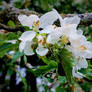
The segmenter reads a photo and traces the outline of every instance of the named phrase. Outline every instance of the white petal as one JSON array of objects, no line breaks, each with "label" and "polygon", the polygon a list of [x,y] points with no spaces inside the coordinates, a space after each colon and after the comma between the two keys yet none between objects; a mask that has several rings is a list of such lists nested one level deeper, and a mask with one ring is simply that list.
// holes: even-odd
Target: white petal
[{"label": "white petal", "polygon": [[30,15],[28,18],[30,22],[30,25],[34,25],[34,21],[35,22],[39,21],[39,17],[36,15]]},{"label": "white petal", "polygon": [[88,66],[88,64],[85,58],[81,57],[83,58],[78,61],[77,60],[77,65],[75,66],[79,69],[83,68],[87,68]]},{"label": "white petal", "polygon": [[28,26],[31,30],[33,23],[33,22],[37,22],[39,19],[37,15],[32,15],[28,16],[24,15],[19,15],[18,18],[20,22],[23,26]]},{"label": "white petal", "polygon": [[48,52],[48,49],[46,48],[41,47],[37,47],[36,52],[38,54],[41,56],[45,56]]},{"label": "white petal", "polygon": [[31,46],[33,43],[34,42],[26,41],[25,45],[24,52],[26,55],[33,55],[34,54],[33,50]]},{"label": "white petal", "polygon": [[86,58],[90,58],[88,59],[92,58],[92,50],[86,50],[82,55]]},{"label": "white petal", "polygon": [[86,43],[84,44],[87,49],[85,52],[86,53],[83,53],[85,58],[92,58],[92,43],[87,41],[88,42],[84,42]]},{"label": "white petal", "polygon": [[27,31],[23,33],[19,39],[19,40],[24,41],[28,41],[26,40],[30,41],[35,37],[36,33],[32,31]]},{"label": "white petal", "polygon": [[18,19],[22,25],[26,26],[27,22],[26,24],[27,20],[26,22],[27,16],[25,15],[20,15],[19,14]]},{"label": "white petal", "polygon": [[78,47],[78,48],[86,42],[86,37],[82,35],[79,35],[75,33],[76,34],[71,35],[70,39],[69,37],[69,41],[70,41],[72,46],[77,47]]},{"label": "white petal", "polygon": [[[70,24],[72,25],[66,25],[61,27],[61,28],[63,35],[67,36],[68,37],[71,35],[75,34],[77,30],[76,29],[76,25],[74,24]],[[73,35],[73,37],[74,37],[74,36]]]},{"label": "white petal", "polygon": [[60,37],[62,34],[61,30],[57,30],[53,32],[47,36],[47,41],[45,42],[52,44],[54,44],[60,40]]},{"label": "white petal", "polygon": [[38,35],[37,37],[38,41],[43,40],[43,37],[45,36]]},{"label": "white petal", "polygon": [[80,22],[80,18],[77,16],[73,16],[75,17],[68,17],[64,18],[64,20],[62,24],[62,25],[71,24],[76,24],[76,28],[77,26]]},{"label": "white petal", "polygon": [[22,52],[23,51],[25,46],[25,42],[21,42],[19,46],[19,51]]},{"label": "white petal", "polygon": [[54,28],[54,26],[50,25],[45,28],[43,28],[45,29],[39,32],[41,33],[46,33],[47,34],[52,32],[55,31]]},{"label": "white petal", "polygon": [[86,46],[88,50],[92,51],[92,42],[90,42],[86,41],[85,46]]},{"label": "white petal", "polygon": [[40,17],[40,23],[39,27],[42,28],[44,28],[49,25],[52,25],[58,18],[57,12],[53,10],[54,11],[51,11],[47,13]]},{"label": "white petal", "polygon": [[73,67],[72,71],[72,75],[77,78],[84,78],[79,74],[77,72],[77,71],[76,67]]},{"label": "white petal", "polygon": [[77,32],[80,36],[81,34],[82,36],[83,32],[82,30],[78,30]]},{"label": "white petal", "polygon": [[14,44],[16,44],[17,40],[8,40],[7,42]]}]

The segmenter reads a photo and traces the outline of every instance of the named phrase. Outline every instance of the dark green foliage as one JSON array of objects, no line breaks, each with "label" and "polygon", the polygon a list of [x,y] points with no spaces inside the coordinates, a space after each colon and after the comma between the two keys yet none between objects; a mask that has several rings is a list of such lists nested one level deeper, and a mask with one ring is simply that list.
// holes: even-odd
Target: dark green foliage
[{"label": "dark green foliage", "polygon": [[74,56],[70,54],[70,53],[67,49],[63,49],[61,52],[60,57],[61,55],[62,61],[61,62],[66,75],[66,77],[69,83],[72,83],[73,82],[72,69],[73,65],[74,66],[75,61],[74,60]]},{"label": "dark green foliage", "polygon": [[50,61],[48,65],[41,66],[35,70],[34,71],[35,75],[38,76],[42,75],[51,71],[52,70],[58,69],[57,68],[57,63],[53,61]]}]

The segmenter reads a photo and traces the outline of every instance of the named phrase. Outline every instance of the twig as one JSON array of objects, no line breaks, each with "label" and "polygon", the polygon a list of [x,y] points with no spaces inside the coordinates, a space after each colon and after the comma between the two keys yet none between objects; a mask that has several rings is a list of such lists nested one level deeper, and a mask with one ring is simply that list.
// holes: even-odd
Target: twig
[{"label": "twig", "polygon": [[0,24],[0,29],[4,29],[8,31],[9,32],[16,32],[20,30],[21,29],[23,29],[19,26],[17,26],[13,28],[8,26],[1,23]]}]

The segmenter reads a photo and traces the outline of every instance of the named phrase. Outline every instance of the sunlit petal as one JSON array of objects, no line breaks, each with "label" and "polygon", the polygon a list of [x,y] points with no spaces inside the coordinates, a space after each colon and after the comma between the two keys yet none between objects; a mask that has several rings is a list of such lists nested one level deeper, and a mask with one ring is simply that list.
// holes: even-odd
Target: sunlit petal
[{"label": "sunlit petal", "polygon": [[52,25],[58,18],[57,12],[53,10],[54,11],[51,11],[47,13],[40,17],[40,23],[39,27],[42,28],[44,28],[49,25]]},{"label": "sunlit petal", "polygon": [[44,56],[48,53],[48,49],[46,48],[41,47],[37,47],[36,52],[38,55],[43,56]]},{"label": "sunlit petal", "polygon": [[34,22],[40,21],[39,20],[39,19],[37,15],[32,15],[28,16],[24,15],[20,15],[19,14],[18,19],[23,26],[27,26],[31,29]]},{"label": "sunlit petal", "polygon": [[28,41],[30,41],[35,37],[36,33],[33,31],[27,31],[23,33],[19,39],[19,40],[24,41],[30,40]]},{"label": "sunlit petal", "polygon": [[24,50],[25,55],[33,55],[34,53],[32,47],[33,42],[27,41],[26,42]]}]

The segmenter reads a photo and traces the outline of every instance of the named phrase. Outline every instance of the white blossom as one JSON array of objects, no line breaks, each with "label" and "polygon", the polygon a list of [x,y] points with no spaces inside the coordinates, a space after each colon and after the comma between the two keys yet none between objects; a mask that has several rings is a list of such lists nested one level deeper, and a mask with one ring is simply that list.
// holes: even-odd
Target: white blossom
[{"label": "white blossom", "polygon": [[22,41],[19,46],[19,49],[21,53],[24,49],[24,53],[27,55],[33,55],[34,54],[32,45],[35,45],[35,42],[33,42],[33,39],[36,37],[38,45],[37,50],[36,48],[36,53],[40,55],[41,56],[43,56],[47,54],[48,53],[48,49],[46,48],[45,47],[46,43],[45,39],[46,41],[45,36],[41,36],[39,33],[39,36],[36,36],[36,33],[32,31],[27,31],[29,32],[24,32],[19,39]]},{"label": "white blossom", "polygon": [[[80,70],[82,68],[87,68],[88,66],[87,60],[86,59],[92,58],[92,43],[87,41],[86,37],[84,35],[83,37],[83,32],[82,30],[78,30],[77,27],[80,22],[80,18],[78,16],[68,17],[67,17],[63,19],[60,15],[56,10],[54,10],[45,14],[39,18],[37,15],[32,15],[28,16],[24,15],[19,15],[18,18],[21,23],[23,26],[27,26],[31,29],[33,30],[25,32],[24,32],[19,39],[21,42],[19,46],[19,49],[21,53],[24,49],[24,53],[27,55],[33,55],[35,54],[34,49],[34,45],[36,45],[35,50],[37,54],[41,56],[45,56],[48,52],[49,51],[49,47],[47,47],[47,44],[51,44],[54,45],[56,43],[61,42],[60,46],[61,45],[63,44],[75,57],[75,66],[73,66],[72,73],[74,77],[81,78],[83,77],[82,73],[81,73],[77,70]],[[60,22],[60,26],[59,27],[55,25],[54,24],[54,23],[58,18]],[[42,30],[38,29],[41,28],[42,28]],[[69,43],[71,44],[66,44]]]},{"label": "white blossom", "polygon": [[32,48],[33,40],[32,42],[33,39],[36,35],[37,34],[33,31],[27,31],[23,33],[19,39],[20,41],[21,39],[21,42],[19,46],[20,53],[21,52],[24,50],[24,53],[27,55],[33,55],[34,53]]},{"label": "white blossom", "polygon": [[57,13],[53,10],[54,11],[51,11],[45,14],[39,18],[37,15],[32,15],[28,16],[24,15],[19,15],[18,18],[20,22],[23,26],[28,26],[31,30],[33,25],[34,27],[37,26],[40,28],[46,28],[44,27],[54,24],[52,23],[58,19]]},{"label": "white blossom", "polygon": [[82,68],[87,68],[88,66],[88,64],[86,60],[88,58],[92,58],[92,43],[87,41],[85,36],[82,35],[82,33],[80,34],[77,33],[77,34],[72,35],[70,39],[71,45],[69,48],[72,53],[73,54],[74,54],[76,59],[75,63],[76,63],[74,68],[73,69],[73,76],[80,78],[82,78],[78,76],[82,76],[78,74],[80,73],[74,72],[80,70]]}]

